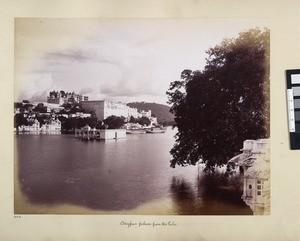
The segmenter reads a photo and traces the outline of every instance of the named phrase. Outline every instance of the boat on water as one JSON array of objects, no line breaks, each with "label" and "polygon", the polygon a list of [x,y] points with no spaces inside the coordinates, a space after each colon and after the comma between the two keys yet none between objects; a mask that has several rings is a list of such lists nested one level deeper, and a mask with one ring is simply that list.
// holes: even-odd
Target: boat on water
[{"label": "boat on water", "polygon": [[157,133],[165,133],[166,129],[164,128],[150,128],[152,129],[148,129],[147,128],[146,133],[154,134]]},{"label": "boat on water", "polygon": [[126,132],[126,134],[145,134],[146,132],[146,130],[142,129],[127,129]]}]

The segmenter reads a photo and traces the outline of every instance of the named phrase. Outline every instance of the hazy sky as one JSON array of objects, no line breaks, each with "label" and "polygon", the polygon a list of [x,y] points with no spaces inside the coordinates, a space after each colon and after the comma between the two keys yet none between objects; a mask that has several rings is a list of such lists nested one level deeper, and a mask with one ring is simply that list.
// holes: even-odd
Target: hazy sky
[{"label": "hazy sky", "polygon": [[28,100],[45,102],[49,91],[56,90],[74,91],[89,96],[90,100],[107,99],[127,102],[140,101],[166,103],[167,99],[165,93],[171,82],[180,78],[180,74],[185,69],[200,70],[205,66],[206,51],[209,47],[213,47],[225,38],[236,37],[239,32],[256,27],[264,27],[266,23],[262,20],[252,19],[221,19],[100,19],[15,19],[15,101]]}]

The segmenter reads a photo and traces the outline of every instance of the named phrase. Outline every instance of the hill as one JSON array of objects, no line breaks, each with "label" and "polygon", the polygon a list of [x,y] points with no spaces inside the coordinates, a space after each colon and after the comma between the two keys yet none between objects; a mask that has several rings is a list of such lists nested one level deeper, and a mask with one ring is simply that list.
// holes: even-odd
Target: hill
[{"label": "hill", "polygon": [[170,107],[166,105],[154,103],[140,102],[131,102],[133,103],[128,103],[127,105],[132,108],[137,108],[138,110],[139,111],[144,110],[146,111],[151,110],[153,116],[157,117],[158,123],[165,125],[172,125],[174,122],[174,115],[169,111],[170,109]]}]

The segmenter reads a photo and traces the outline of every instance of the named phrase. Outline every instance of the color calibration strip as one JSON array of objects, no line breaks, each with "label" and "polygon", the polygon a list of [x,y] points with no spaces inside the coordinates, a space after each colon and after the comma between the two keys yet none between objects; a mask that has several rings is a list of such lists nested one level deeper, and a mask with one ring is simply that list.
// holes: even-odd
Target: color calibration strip
[{"label": "color calibration strip", "polygon": [[295,69],[297,70],[288,70],[286,71],[287,83],[287,91],[288,111],[289,124],[290,140],[290,145],[292,150],[300,149],[300,69]]}]

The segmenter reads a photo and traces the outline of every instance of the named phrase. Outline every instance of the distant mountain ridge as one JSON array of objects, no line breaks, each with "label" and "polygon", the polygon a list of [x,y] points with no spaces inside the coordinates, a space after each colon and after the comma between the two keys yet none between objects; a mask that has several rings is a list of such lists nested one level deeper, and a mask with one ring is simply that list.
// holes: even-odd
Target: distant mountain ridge
[{"label": "distant mountain ridge", "polygon": [[151,110],[153,116],[157,117],[158,123],[166,125],[170,124],[169,125],[174,123],[174,116],[171,112],[170,114],[170,107],[166,105],[154,103],[142,102],[130,102],[132,103],[127,103],[128,106],[132,108],[137,108],[139,112],[140,111],[144,110],[146,111]]}]

